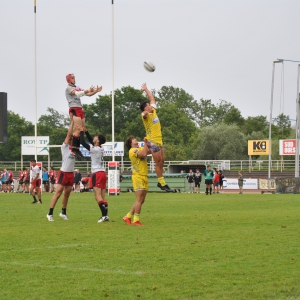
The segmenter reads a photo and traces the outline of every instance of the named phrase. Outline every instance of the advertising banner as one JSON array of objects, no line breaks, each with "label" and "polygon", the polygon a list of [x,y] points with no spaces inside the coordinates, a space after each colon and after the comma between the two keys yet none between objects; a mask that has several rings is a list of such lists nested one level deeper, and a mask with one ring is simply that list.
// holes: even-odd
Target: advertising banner
[{"label": "advertising banner", "polygon": [[108,194],[109,196],[118,195],[120,194],[120,169],[119,171],[120,163],[118,162],[108,162]]},{"label": "advertising banner", "polygon": [[279,154],[282,155],[295,155],[296,151],[296,140],[294,139],[291,139],[287,140],[279,140]]},{"label": "advertising banner", "polygon": [[269,140],[248,140],[248,155],[269,155]]},{"label": "advertising banner", "polygon": [[[238,179],[236,178],[224,178],[223,181],[223,188],[226,189],[239,189],[238,183]],[[244,189],[258,189],[258,180],[256,179],[244,179],[243,186]]]},{"label": "advertising banner", "polygon": [[[269,188],[268,186],[268,182],[269,180],[265,179],[259,179],[259,188],[262,189],[267,189]],[[270,189],[275,190],[276,188],[276,186],[275,179],[270,179],[270,184]]]},{"label": "advertising banner", "polygon": [[[36,151],[35,146],[35,136],[22,136],[21,139],[21,155],[35,155]],[[46,146],[49,145],[49,136],[38,136],[37,139],[37,155],[49,155],[49,147]]]},{"label": "advertising banner", "polygon": [[[124,156],[124,142],[115,142],[114,145],[115,156]],[[111,141],[110,143],[106,143],[102,145],[104,148],[104,156],[112,156],[112,152],[113,150]],[[81,145],[80,148],[80,150],[84,157],[90,157],[90,153],[86,148]],[[90,144],[89,142],[88,144]]]}]

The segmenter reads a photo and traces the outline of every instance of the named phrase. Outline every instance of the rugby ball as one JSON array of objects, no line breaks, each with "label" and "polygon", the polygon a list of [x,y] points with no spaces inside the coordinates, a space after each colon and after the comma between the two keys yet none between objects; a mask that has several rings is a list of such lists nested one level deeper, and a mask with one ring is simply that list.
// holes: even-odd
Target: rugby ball
[{"label": "rugby ball", "polygon": [[149,61],[145,61],[144,64],[145,69],[150,72],[154,72],[155,70],[155,65]]}]

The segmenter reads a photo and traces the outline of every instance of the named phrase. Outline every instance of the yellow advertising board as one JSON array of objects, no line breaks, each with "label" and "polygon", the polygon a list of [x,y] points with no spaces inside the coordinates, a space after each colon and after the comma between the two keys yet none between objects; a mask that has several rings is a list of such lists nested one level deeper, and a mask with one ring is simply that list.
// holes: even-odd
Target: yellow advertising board
[{"label": "yellow advertising board", "polygon": [[269,147],[269,140],[248,140],[248,155],[269,155],[270,148]]}]

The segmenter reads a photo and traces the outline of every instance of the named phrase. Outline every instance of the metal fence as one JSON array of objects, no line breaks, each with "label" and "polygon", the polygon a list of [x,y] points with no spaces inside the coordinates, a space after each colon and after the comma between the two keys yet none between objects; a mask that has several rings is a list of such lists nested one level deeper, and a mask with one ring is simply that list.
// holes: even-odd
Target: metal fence
[{"label": "metal fence", "polygon": [[[192,160],[188,161],[166,161],[164,165],[164,171],[168,174],[170,165],[181,165],[185,166],[192,165],[210,165],[218,169],[227,170],[268,170],[268,160],[259,160],[255,161],[243,160],[228,160],[224,161],[204,160]],[[295,160],[271,160],[271,170],[282,171],[295,170]],[[31,162],[27,161],[23,161],[23,166],[21,161],[0,161],[0,169],[7,168],[13,171],[17,171],[24,167],[29,167]],[[77,160],[75,167],[82,171],[86,171],[91,169],[91,161],[81,161]],[[121,172],[128,172],[132,170],[131,166],[130,161],[120,161],[120,168]],[[61,165],[61,161],[50,161],[50,166],[48,166],[48,161],[42,161],[43,166],[47,167],[53,166],[56,170],[60,169]],[[150,172],[155,172],[155,163],[153,160],[149,160],[148,165]],[[106,161],[105,163],[107,168],[108,161]]]}]

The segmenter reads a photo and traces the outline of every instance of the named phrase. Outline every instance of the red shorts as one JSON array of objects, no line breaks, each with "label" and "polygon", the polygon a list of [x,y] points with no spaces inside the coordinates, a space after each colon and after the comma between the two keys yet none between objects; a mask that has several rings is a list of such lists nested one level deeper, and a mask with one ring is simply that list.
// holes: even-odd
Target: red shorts
[{"label": "red shorts", "polygon": [[41,179],[36,179],[38,180],[33,180],[31,184],[32,184],[33,187],[37,187],[37,188],[41,186]]},{"label": "red shorts", "polygon": [[98,171],[98,172],[92,174],[92,185],[91,187],[101,188],[102,189],[106,189],[106,172],[102,171]]},{"label": "red shorts", "polygon": [[74,173],[72,172],[65,172],[60,170],[57,177],[58,178],[57,183],[63,186],[73,186],[74,182]]},{"label": "red shorts", "polygon": [[82,118],[80,119],[85,119],[85,116],[82,108],[80,107],[72,107],[70,108],[69,109],[69,113],[71,113],[75,116]]}]

